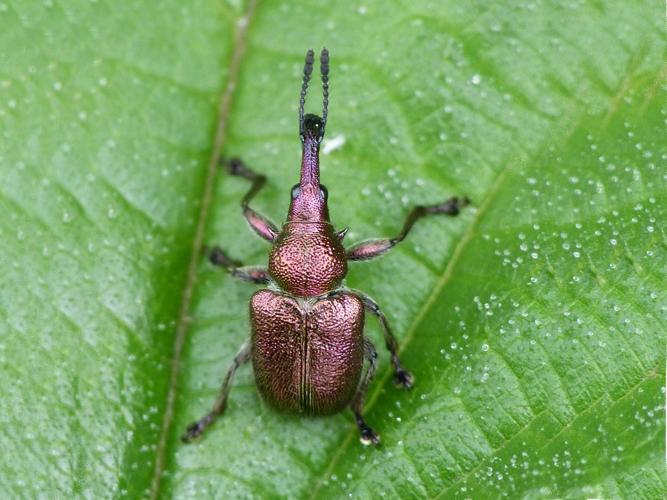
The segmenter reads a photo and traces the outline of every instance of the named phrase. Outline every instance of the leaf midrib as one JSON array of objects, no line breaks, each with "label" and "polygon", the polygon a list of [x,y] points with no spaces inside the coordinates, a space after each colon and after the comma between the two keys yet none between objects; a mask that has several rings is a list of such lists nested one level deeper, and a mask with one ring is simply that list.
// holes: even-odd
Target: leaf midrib
[{"label": "leaf midrib", "polygon": [[213,190],[223,147],[227,137],[227,127],[241,63],[245,50],[247,31],[256,9],[256,0],[250,0],[244,13],[236,22],[231,58],[227,80],[220,95],[216,128],[203,191],[200,200],[199,211],[186,280],[179,313],[170,366],[170,376],[163,419],[156,451],[154,470],[150,490],[150,498],[154,500],[159,497],[161,480],[163,474],[168,440],[174,415],[174,412],[182,352],[189,325],[189,315],[193,292],[197,277],[197,271],[201,253],[209,208],[213,197]]},{"label": "leaf midrib", "polygon": [[[451,277],[456,266],[465,248],[472,237],[482,217],[500,189],[510,169],[511,164],[526,161],[525,157],[512,159],[503,167],[487,194],[483,203],[472,222],[457,245],[447,266],[431,292],[412,322],[399,348],[399,352],[403,351],[413,338],[418,327]],[[355,427],[349,431],[347,436],[333,455],[331,461],[317,480],[309,497],[312,500],[316,499],[327,477],[331,475],[344,451],[348,448],[357,431]],[[637,63],[630,66],[616,93],[609,97],[610,104],[609,109],[601,124],[601,128],[605,129],[618,108],[611,105],[630,91],[632,86],[627,83],[632,80],[635,69],[640,65]],[[579,110],[573,117],[569,115],[560,122],[565,127],[556,127],[556,130],[566,130],[561,141],[561,146],[565,146],[586,116],[586,110]],[[380,395],[381,388],[385,386],[391,373],[390,369],[386,369],[375,385],[375,389],[367,400],[365,407],[366,412],[374,405]],[[536,148],[531,156],[540,154],[541,148]],[[645,100],[651,100],[654,95],[648,95]],[[484,458],[478,467],[486,463]],[[442,492],[435,497],[441,498]],[[640,383],[644,381],[649,377],[644,377]],[[518,157],[521,152],[515,152]],[[571,97],[576,100],[576,95]],[[535,419],[531,419],[528,425]],[[570,426],[571,422],[564,427]]]}]

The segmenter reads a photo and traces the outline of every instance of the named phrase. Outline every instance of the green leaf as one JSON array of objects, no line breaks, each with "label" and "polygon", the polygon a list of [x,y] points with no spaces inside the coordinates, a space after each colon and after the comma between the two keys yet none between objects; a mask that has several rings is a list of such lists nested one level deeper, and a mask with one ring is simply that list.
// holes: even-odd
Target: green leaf
[{"label": "green leaf", "polygon": [[[656,498],[664,495],[666,238],[665,41],[660,7],[653,2],[538,2],[499,5],[486,2],[258,2],[120,2],[0,3],[0,240],[0,381],[2,385],[0,493],[4,497],[260,497],[541,498],[545,497]],[[350,412],[321,419],[300,419],[276,413],[259,399],[248,366],[237,374],[226,414],[194,445],[178,440],[186,425],[209,410],[233,356],[248,334],[247,302],[253,290],[200,258],[203,244],[218,244],[248,264],[265,264],[268,246],[246,229],[238,203],[249,186],[214,169],[218,156],[239,156],[270,180],[252,206],[280,223],[300,164],[296,109],[304,51],[326,45],[332,54],[331,95],[322,177],[329,190],[331,215],[338,228],[350,226],[347,242],[396,234],[411,206],[466,194],[474,203],[457,218],[432,217],[419,222],[406,241],[377,261],[352,265],[347,283],[377,299],[400,340],[402,360],[417,378],[410,393],[395,390],[377,322],[369,317],[367,333],[380,350],[380,369],[366,400],[365,419],[383,436],[381,449],[362,448]],[[318,111],[319,90],[312,84],[307,108]]]}]

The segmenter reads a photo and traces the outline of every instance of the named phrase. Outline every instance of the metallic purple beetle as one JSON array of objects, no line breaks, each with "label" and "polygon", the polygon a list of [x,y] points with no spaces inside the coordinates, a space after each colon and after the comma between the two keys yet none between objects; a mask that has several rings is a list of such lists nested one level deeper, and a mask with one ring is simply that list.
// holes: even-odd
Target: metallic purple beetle
[{"label": "metallic purple beetle", "polygon": [[[347,289],[342,283],[347,271],[347,262],[371,259],[382,254],[404,239],[416,221],[427,214],[457,215],[468,199],[452,198],[438,205],[415,207],[408,216],[401,231],[396,237],[366,241],[345,249],[342,242],[347,230],[336,231],[330,223],[327,204],[327,191],[319,180],[319,149],[324,135],[328,106],[329,53],[323,48],[320,59],[323,90],[323,116],[304,114],[306,92],[313,68],[313,50],[307,51],[299,108],[299,123],[303,152],[300,183],[293,187],[287,222],[279,229],[248,206],[267,179],[255,173],[236,158],[227,163],[230,173],[251,180],[252,186],[241,202],[244,215],[253,230],[273,244],[268,268],[244,267],[216,247],[208,252],[211,262],[228,270],[231,275],[246,281],[270,285],[270,289],[258,290],[250,302],[251,339],[243,344],[227,374],[216,402],[208,414],[188,427],[182,438],[186,443],[197,437],[225,410],[232,379],[239,366],[252,359],[257,387],[264,400],[279,410],[298,414],[319,415],[334,414],[350,406],[354,414],[363,445],[378,444],[381,438],[363,421],[362,412],[364,396],[376,370],[377,353],[372,343],[363,334],[365,310],[378,317],[390,353],[397,385],[409,390],[414,382],[411,374],[402,367],[397,354],[397,342],[382,311],[372,299],[360,292]],[[363,372],[364,359],[370,364]]]}]

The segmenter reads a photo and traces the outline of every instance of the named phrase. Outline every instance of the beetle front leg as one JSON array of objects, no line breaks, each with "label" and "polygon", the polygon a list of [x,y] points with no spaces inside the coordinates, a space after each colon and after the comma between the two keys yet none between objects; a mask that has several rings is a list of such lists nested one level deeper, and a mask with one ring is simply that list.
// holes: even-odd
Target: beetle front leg
[{"label": "beetle front leg", "polygon": [[225,162],[228,171],[233,175],[242,177],[252,182],[251,187],[241,201],[244,216],[251,227],[259,236],[271,242],[276,238],[278,231],[274,224],[266,218],[249,207],[249,203],[264,185],[266,181],[266,177],[256,173],[248,167],[238,158],[233,158]]},{"label": "beetle front leg", "polygon": [[251,355],[251,346],[249,341],[246,341],[236,355],[227,373],[218,396],[213,406],[212,410],[199,420],[191,424],[186,428],[186,432],[180,437],[183,442],[188,443],[198,437],[213,423],[215,419],[225,411],[232,381],[234,377],[236,370],[250,359]]},{"label": "beetle front leg", "polygon": [[364,338],[364,359],[369,362],[368,368],[358,388],[354,398],[351,404],[351,408],[355,416],[355,420],[360,432],[360,440],[363,445],[367,446],[371,444],[376,445],[380,444],[380,437],[372,428],[367,425],[362,416],[363,405],[366,392],[370,383],[374,376],[377,366],[377,353],[375,348],[370,340]]},{"label": "beetle front leg", "polygon": [[259,284],[267,284],[270,280],[270,276],[267,270],[261,267],[252,267],[248,266],[244,267],[240,261],[231,258],[219,247],[217,246],[210,249],[205,249],[209,259],[212,264],[225,268],[231,275],[239,279]]},{"label": "beetle front leg", "polygon": [[402,230],[396,237],[392,238],[377,239],[359,243],[346,250],[347,259],[352,261],[367,260],[371,259],[380,255],[387,251],[406,238],[416,221],[423,217],[432,214],[444,214],[452,216],[458,215],[461,209],[470,203],[467,197],[461,198],[453,197],[440,204],[428,206],[416,206],[409,214],[404,223]]},{"label": "beetle front leg", "polygon": [[367,311],[371,313],[377,317],[383,331],[386,347],[390,351],[392,364],[394,367],[394,382],[397,386],[408,390],[412,388],[414,380],[413,376],[406,370],[402,366],[397,353],[398,345],[395,337],[384,314],[377,303],[368,296],[360,292],[355,291],[355,295],[361,299]]}]

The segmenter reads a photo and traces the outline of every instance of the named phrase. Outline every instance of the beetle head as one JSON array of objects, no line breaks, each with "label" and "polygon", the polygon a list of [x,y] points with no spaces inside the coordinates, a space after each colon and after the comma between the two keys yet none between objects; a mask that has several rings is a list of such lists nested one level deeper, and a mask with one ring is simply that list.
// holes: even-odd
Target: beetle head
[{"label": "beetle head", "polygon": [[320,66],[323,88],[323,110],[322,117],[312,114],[304,114],[305,101],[308,85],[313,68],[314,55],[312,49],[307,52],[305,60],[303,81],[301,90],[299,112],[299,122],[300,136],[303,146],[303,151],[300,183],[294,186],[291,193],[291,202],[288,219],[292,222],[329,222],[326,188],[319,183],[319,149],[324,135],[328,109],[328,89],[329,55],[326,48],[321,51]]},{"label": "beetle head", "polygon": [[306,142],[305,141],[307,137],[320,143],[323,138],[324,132],[324,122],[322,118],[316,115],[312,114],[306,114],[304,118],[303,124],[302,141]]}]

